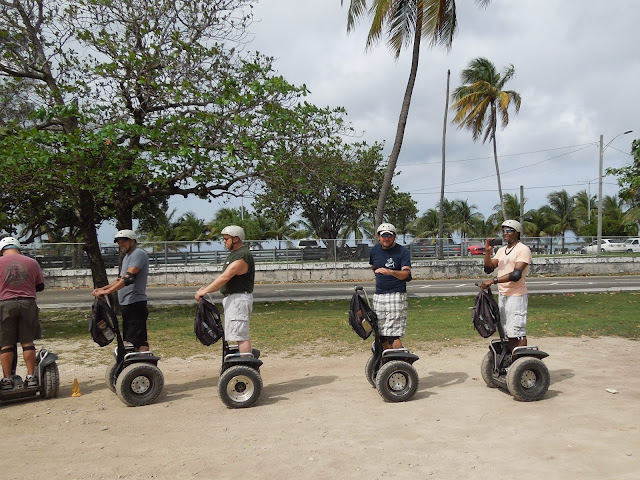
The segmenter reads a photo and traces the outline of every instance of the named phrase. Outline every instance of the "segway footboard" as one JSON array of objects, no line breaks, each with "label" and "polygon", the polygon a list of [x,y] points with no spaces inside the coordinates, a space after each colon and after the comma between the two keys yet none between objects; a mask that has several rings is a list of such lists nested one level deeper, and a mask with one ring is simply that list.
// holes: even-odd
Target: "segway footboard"
[{"label": "segway footboard", "polygon": [[402,348],[398,349],[387,349],[382,352],[382,358],[381,362],[385,363],[389,361],[396,360],[404,361],[412,365],[415,361],[419,360],[419,356],[408,351],[408,349]]}]

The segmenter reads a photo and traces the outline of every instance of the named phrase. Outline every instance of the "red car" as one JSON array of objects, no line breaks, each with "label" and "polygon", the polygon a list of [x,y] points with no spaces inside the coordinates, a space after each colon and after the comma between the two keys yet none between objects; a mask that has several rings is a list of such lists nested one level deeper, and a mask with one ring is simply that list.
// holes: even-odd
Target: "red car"
[{"label": "red car", "polygon": [[485,245],[482,243],[469,243],[467,246],[467,250],[469,255],[484,255],[485,253]]}]

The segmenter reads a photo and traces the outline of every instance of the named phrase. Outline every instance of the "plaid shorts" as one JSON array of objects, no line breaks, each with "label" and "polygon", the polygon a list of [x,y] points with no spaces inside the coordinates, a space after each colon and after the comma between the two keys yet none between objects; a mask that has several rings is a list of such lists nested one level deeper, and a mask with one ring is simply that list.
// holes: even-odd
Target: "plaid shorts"
[{"label": "plaid shorts", "polygon": [[408,305],[407,292],[394,292],[383,294],[373,294],[373,309],[378,318],[379,335],[384,336],[404,337],[406,329]]}]

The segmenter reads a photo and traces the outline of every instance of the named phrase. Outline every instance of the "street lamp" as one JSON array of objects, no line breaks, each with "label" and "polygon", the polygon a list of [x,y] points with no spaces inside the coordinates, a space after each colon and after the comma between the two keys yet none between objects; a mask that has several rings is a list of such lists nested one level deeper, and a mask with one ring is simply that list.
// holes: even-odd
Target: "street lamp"
[{"label": "street lamp", "polygon": [[600,135],[599,146],[599,174],[598,203],[597,226],[597,256],[600,257],[601,253],[602,229],[602,189],[603,167],[603,154],[605,149],[617,138],[622,135],[632,133],[632,130],[628,130],[617,135],[603,147],[603,135]]}]

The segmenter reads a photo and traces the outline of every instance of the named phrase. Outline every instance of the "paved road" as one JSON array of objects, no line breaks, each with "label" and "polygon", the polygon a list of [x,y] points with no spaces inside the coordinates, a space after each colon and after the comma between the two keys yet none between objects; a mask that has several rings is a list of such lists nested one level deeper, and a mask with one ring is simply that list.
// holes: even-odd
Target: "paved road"
[{"label": "paved road", "polygon": [[[566,293],[640,291],[640,275],[615,276],[528,278],[527,283],[530,294],[562,294]],[[256,286],[254,293],[255,300],[264,302],[294,300],[306,300],[349,299],[356,283],[352,282],[328,283],[262,284]],[[409,285],[409,297],[472,295],[477,293],[476,283],[479,279],[448,279],[446,280],[414,280]],[[43,309],[89,307],[93,301],[90,289],[48,289],[38,294],[38,306]],[[194,295],[199,286],[174,286],[170,287],[149,287],[147,291],[150,305],[186,304],[195,303]],[[357,283],[363,286],[370,295],[373,293],[374,281]],[[216,293],[213,297],[216,301],[222,297]]]}]

